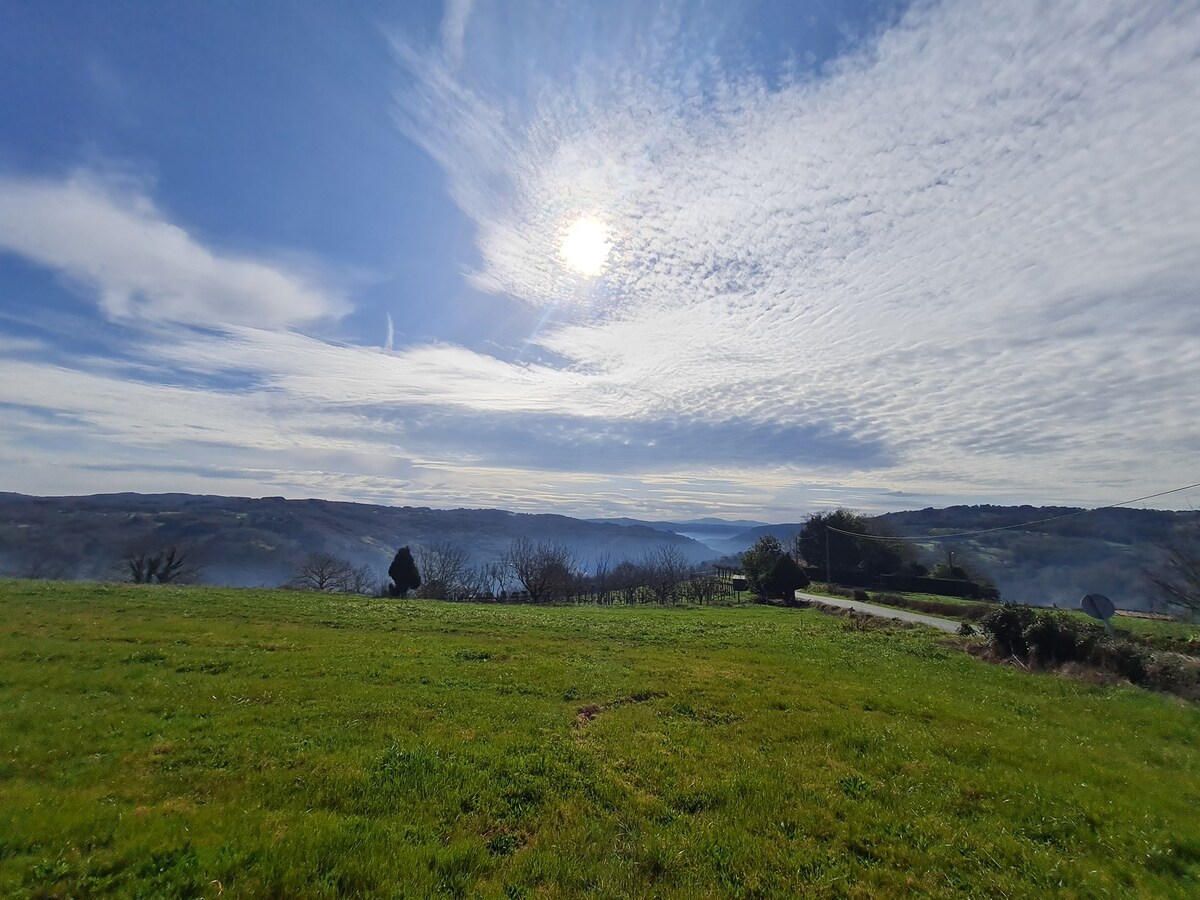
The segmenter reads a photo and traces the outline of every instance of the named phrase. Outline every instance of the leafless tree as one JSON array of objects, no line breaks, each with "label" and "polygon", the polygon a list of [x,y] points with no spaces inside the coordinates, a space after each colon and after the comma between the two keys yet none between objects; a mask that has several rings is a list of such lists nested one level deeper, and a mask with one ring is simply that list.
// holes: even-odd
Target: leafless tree
[{"label": "leafless tree", "polygon": [[642,569],[638,564],[628,560],[624,560],[614,567],[611,577],[611,581],[614,591],[618,593],[623,603],[630,605],[637,601],[641,587],[647,582]]},{"label": "leafless tree", "polygon": [[512,585],[512,573],[506,558],[494,561],[483,566],[480,571],[486,579],[487,587],[487,595],[496,598],[506,597]]},{"label": "leafless tree", "polygon": [[1147,573],[1160,596],[1167,609],[1188,619],[1200,615],[1200,528],[1189,534],[1185,535],[1166,549],[1163,564],[1155,570]]},{"label": "leafless tree", "polygon": [[711,603],[726,592],[726,585],[714,575],[697,575],[685,581],[682,587],[682,595],[686,600],[700,604]]},{"label": "leafless tree", "polygon": [[450,599],[460,595],[464,578],[468,569],[469,555],[464,549],[448,541],[435,541],[426,546],[418,547],[414,556],[422,580],[421,592],[424,597],[431,599]]},{"label": "leafless tree", "polygon": [[661,545],[643,558],[641,567],[646,578],[646,585],[651,591],[656,601],[663,603],[672,603],[679,599],[680,587],[690,574],[690,566],[686,558],[678,548],[671,545]]},{"label": "leafless tree", "polygon": [[345,592],[370,596],[382,596],[386,594],[385,586],[383,581],[375,570],[368,565],[364,564],[357,567],[352,567],[347,575]]},{"label": "leafless tree", "polygon": [[493,580],[488,566],[466,567],[459,581],[458,587],[451,599],[476,600],[491,600],[496,596],[493,590]]},{"label": "leafless tree", "polygon": [[356,567],[348,561],[325,552],[310,554],[301,561],[287,585],[288,588],[331,593],[352,593],[371,594],[378,590],[378,578],[368,566]]},{"label": "leafless tree", "polygon": [[507,565],[513,577],[528,594],[532,603],[547,602],[562,598],[570,592],[573,579],[574,557],[565,545],[549,541],[536,542],[525,536],[516,539],[511,543],[507,558]]},{"label": "leafless tree", "polygon": [[602,603],[611,603],[610,594],[612,590],[611,577],[611,555],[609,551],[604,551],[597,555],[593,567],[591,581],[592,591],[597,602]]},{"label": "leafless tree", "polygon": [[187,557],[177,546],[171,546],[166,549],[153,553],[145,551],[131,551],[125,555],[123,562],[132,583],[165,583],[185,581],[194,575],[194,571],[187,568]]}]

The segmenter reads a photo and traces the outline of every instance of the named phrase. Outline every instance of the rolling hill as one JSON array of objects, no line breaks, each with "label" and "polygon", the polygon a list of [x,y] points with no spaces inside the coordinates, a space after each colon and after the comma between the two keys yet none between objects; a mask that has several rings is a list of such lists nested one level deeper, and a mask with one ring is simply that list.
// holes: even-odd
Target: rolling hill
[{"label": "rolling hill", "polygon": [[639,558],[661,546],[673,546],[694,564],[718,555],[690,538],[645,526],[589,522],[564,516],[521,514],[500,510],[389,507],[319,500],[258,499],[178,494],[114,494],[77,497],[40,497],[0,493],[0,568],[12,574],[45,577],[102,579],[121,575],[120,561],[127,552],[179,544],[202,569],[203,582],[234,586],[278,585],[291,575],[299,558],[321,550],[384,573],[398,546],[448,541],[465,548],[477,564],[501,557],[514,537],[562,542],[571,549],[579,565],[587,569],[600,554],[608,554],[613,562]]},{"label": "rolling hill", "polygon": [[[1040,605],[1075,606],[1086,593],[1102,593],[1110,596],[1119,608],[1150,610],[1156,598],[1146,572],[1162,569],[1164,548],[1200,530],[1200,512],[1118,508],[1091,510],[1077,508],[979,505],[890,513],[874,520],[890,533],[902,536],[931,538],[920,544],[928,561],[944,560],[948,550],[954,550],[956,563],[993,581],[1006,599]],[[997,528],[1004,530],[941,541],[933,540],[948,533]]]},{"label": "rolling hill", "polygon": [[[585,520],[558,515],[520,514],[498,509],[433,509],[270,497],[258,499],[178,494],[114,494],[77,497],[39,497],[0,492],[0,571],[15,575],[99,579],[123,576],[119,562],[128,551],[181,544],[201,567],[204,582],[235,586],[276,585],[288,579],[300,557],[322,550],[383,573],[397,547],[447,541],[465,548],[477,564],[499,559],[516,536],[567,544],[584,570],[605,553],[613,564],[670,545],[696,564],[745,551],[766,533],[786,542],[802,525],[704,519],[674,522],[626,518]],[[1038,605],[1074,606],[1084,593],[1106,593],[1123,609],[1149,609],[1155,597],[1145,573],[1161,566],[1162,548],[1200,527],[1200,512],[984,505],[888,513],[873,520],[886,532],[916,539],[919,553],[927,565],[941,561],[952,548],[956,563],[994,582],[1006,599]],[[1004,528],[1008,529],[946,541],[945,533]]]}]

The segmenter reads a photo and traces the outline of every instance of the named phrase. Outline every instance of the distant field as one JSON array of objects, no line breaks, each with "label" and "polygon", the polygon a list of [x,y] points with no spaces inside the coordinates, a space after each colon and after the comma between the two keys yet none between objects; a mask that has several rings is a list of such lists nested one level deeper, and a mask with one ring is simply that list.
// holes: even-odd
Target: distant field
[{"label": "distant field", "polygon": [[[1200,624],[1167,619],[1151,618],[1118,614],[1111,622],[1118,633],[1125,632],[1155,647],[1183,652],[1194,652],[1200,649]],[[917,592],[895,592],[900,596],[910,600],[931,602],[960,607],[965,610],[994,605],[972,600]],[[884,606],[893,606],[882,599],[890,592],[868,591],[870,602]],[[1099,625],[1098,621],[1077,609],[1064,610],[1083,621]],[[805,590],[820,595],[826,594],[823,585],[817,584]],[[957,619],[963,616],[951,616],[948,612],[943,614]]]},{"label": "distant field", "polygon": [[1117,615],[1111,621],[1117,631],[1127,631],[1134,635],[1149,639],[1152,644],[1155,638],[1163,639],[1163,645],[1177,649],[1185,649],[1200,650],[1200,625],[1176,621]]},{"label": "distant field", "polygon": [[[974,600],[950,596],[918,592],[906,592],[901,595],[911,599],[942,603],[960,606],[967,608],[974,607],[980,605],[981,601]],[[873,597],[877,592],[871,592]],[[881,593],[890,593],[888,592],[878,592]]]},{"label": "distant field", "polygon": [[0,889],[13,896],[273,897],[366,896],[948,896],[1196,896],[1200,889],[1200,708],[1133,688],[1098,686],[981,663],[923,630],[871,630],[815,611],[754,606],[694,609],[505,606],[359,599],[269,591],[0,582]]},{"label": "distant field", "polygon": [[[889,605],[877,599],[887,594],[892,594],[910,599],[940,603],[967,608],[979,606],[982,602],[963,598],[918,592],[900,592],[868,590],[872,602],[882,605]],[[830,594],[828,589],[824,584],[816,583],[803,590],[820,595],[841,596],[840,594]]]}]

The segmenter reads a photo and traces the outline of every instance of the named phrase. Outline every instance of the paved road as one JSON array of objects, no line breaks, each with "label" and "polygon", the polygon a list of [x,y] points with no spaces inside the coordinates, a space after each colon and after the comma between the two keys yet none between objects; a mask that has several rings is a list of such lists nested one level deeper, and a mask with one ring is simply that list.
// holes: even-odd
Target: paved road
[{"label": "paved road", "polygon": [[920,624],[939,629],[949,633],[957,633],[961,623],[957,621],[910,611],[856,601],[810,594],[797,590],[795,594],[797,599],[843,608],[855,610],[866,614]]}]

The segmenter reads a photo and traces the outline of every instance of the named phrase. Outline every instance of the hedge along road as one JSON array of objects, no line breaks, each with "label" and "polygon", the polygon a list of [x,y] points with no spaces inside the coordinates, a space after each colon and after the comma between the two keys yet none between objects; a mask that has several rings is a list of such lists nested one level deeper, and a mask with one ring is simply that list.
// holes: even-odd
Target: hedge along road
[{"label": "hedge along road", "polygon": [[950,633],[957,633],[961,625],[959,621],[857,601],[810,594],[800,591],[795,591],[796,599],[824,605],[854,610],[866,614],[929,626]]}]

